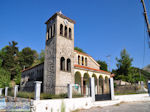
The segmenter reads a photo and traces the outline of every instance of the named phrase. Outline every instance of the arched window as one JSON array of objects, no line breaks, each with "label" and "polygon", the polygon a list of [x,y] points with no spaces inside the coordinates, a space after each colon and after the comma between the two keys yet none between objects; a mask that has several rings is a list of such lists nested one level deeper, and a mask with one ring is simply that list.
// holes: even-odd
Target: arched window
[{"label": "arched window", "polygon": [[69,29],[69,37],[71,40],[72,36],[72,32],[70,27]]},{"label": "arched window", "polygon": [[60,35],[63,35],[63,26],[64,25],[60,24]]},{"label": "arched window", "polygon": [[47,31],[47,41],[49,38],[49,28]]},{"label": "arched window", "polygon": [[51,39],[53,37],[53,33],[52,26],[51,27]]},{"label": "arched window", "polygon": [[60,62],[60,70],[66,71],[65,70],[65,58],[63,57],[61,57]]},{"label": "arched window", "polygon": [[67,37],[67,26],[65,26],[65,37]]},{"label": "arched window", "polygon": [[87,66],[87,58],[85,58],[85,66]]},{"label": "arched window", "polygon": [[70,73],[71,69],[71,60],[69,59],[67,59],[67,71],[69,71]]},{"label": "arched window", "polygon": [[53,36],[55,36],[55,23],[53,26]]},{"label": "arched window", "polygon": [[82,55],[82,65],[84,65],[84,57]]},{"label": "arched window", "polygon": [[78,65],[80,65],[80,56],[78,54]]}]

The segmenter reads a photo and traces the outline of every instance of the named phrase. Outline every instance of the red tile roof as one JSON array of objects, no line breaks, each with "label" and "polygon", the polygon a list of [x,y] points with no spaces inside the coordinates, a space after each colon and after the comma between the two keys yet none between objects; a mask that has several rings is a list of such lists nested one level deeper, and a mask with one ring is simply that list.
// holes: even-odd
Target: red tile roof
[{"label": "red tile roof", "polygon": [[92,70],[105,73],[110,74],[111,74],[111,73],[103,70],[92,68],[85,66],[78,65],[74,65],[75,67],[79,67],[80,68]]}]

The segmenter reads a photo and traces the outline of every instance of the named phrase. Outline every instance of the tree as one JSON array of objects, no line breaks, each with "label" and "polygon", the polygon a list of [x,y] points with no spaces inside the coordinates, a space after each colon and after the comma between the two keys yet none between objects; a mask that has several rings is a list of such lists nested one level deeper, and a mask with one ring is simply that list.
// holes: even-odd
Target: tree
[{"label": "tree", "polygon": [[24,67],[27,68],[31,66],[33,64],[34,60],[38,58],[38,55],[36,51],[31,49],[32,48],[27,47],[25,49],[24,47],[20,53],[19,51],[19,63],[21,68],[24,69]]},{"label": "tree", "polygon": [[0,57],[2,60],[2,66],[5,70],[9,71],[11,75],[11,79],[13,79],[15,74],[16,65],[18,64],[18,51],[19,53],[17,45],[18,43],[14,41],[8,43],[10,44],[8,45],[3,48],[2,49],[0,52]]},{"label": "tree", "polygon": [[42,49],[39,55],[40,64],[41,63],[43,63],[45,58],[45,51],[43,50]]},{"label": "tree", "polygon": [[82,49],[78,47],[75,47],[74,50],[76,50],[80,52],[84,53],[86,52]]},{"label": "tree", "polygon": [[106,62],[105,61],[97,60],[97,62],[100,66],[100,69],[106,71],[108,71],[107,67],[108,67]]},{"label": "tree", "polygon": [[10,80],[10,72],[5,70],[5,69],[2,68],[2,60],[0,58],[0,88],[5,88],[3,87],[9,86]]},{"label": "tree", "polygon": [[121,79],[125,81],[128,81],[129,79],[128,75],[130,74],[131,67],[133,59],[131,58],[130,57],[126,50],[127,49],[123,49],[121,52],[120,57],[120,59],[116,58],[117,62],[116,66],[117,64],[117,67],[115,79]]}]

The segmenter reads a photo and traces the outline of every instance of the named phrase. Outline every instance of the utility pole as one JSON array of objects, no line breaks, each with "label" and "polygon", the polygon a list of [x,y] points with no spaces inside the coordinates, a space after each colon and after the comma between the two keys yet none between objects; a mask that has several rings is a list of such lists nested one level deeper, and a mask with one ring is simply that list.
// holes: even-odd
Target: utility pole
[{"label": "utility pole", "polygon": [[144,12],[144,16],[147,26],[148,34],[150,39],[150,26],[147,14],[146,6],[144,0],[141,0],[143,6]]},{"label": "utility pole", "polygon": [[108,59],[108,63],[109,69],[108,67],[109,73],[111,71],[110,64],[110,59],[111,55],[109,55],[105,57],[109,58]]}]

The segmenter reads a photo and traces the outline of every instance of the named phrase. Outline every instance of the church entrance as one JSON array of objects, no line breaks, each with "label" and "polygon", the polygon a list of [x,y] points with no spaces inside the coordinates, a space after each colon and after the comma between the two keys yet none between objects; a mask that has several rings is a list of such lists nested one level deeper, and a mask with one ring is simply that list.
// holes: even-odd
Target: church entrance
[{"label": "church entrance", "polygon": [[86,81],[84,79],[83,84],[83,94],[86,95]]}]

